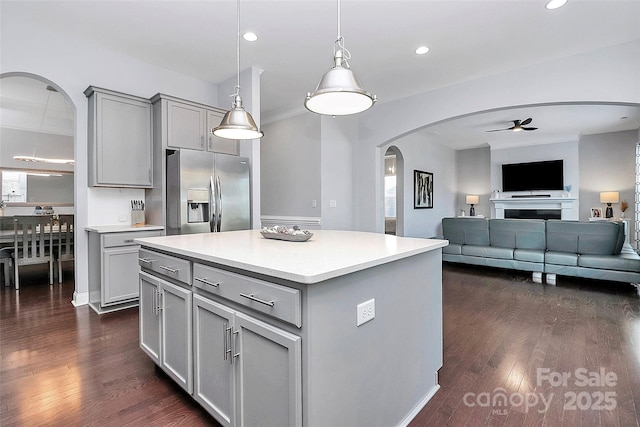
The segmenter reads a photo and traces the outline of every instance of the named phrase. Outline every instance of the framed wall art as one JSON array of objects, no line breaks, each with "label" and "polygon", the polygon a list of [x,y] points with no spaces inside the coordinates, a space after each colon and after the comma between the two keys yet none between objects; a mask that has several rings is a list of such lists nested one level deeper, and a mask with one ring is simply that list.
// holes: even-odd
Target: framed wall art
[{"label": "framed wall art", "polygon": [[433,173],[424,171],[414,170],[414,209],[418,209],[433,208]]}]

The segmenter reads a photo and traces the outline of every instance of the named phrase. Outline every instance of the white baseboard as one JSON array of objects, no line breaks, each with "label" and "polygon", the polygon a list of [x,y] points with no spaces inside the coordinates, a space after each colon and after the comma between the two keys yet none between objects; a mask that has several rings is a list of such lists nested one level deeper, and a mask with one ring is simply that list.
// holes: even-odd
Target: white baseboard
[{"label": "white baseboard", "polygon": [[72,303],[75,307],[86,305],[89,303],[89,294],[88,292],[80,293],[74,291]]},{"label": "white baseboard", "polygon": [[418,414],[431,399],[440,388],[440,384],[435,384],[433,388],[421,399],[418,403],[407,415],[398,425],[402,427],[406,427]]},{"label": "white baseboard", "polygon": [[283,216],[271,216],[263,215],[261,218],[261,227],[272,227],[278,225],[285,226],[290,228],[296,225],[302,229],[317,230],[321,229],[321,222],[319,217],[305,217]]}]

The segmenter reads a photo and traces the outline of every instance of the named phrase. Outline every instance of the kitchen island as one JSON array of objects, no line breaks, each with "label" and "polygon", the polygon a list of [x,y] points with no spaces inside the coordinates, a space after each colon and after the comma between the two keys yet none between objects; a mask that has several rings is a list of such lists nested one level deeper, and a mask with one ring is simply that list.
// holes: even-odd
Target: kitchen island
[{"label": "kitchen island", "polygon": [[223,425],[383,426],[406,425],[438,390],[437,370],[442,366],[442,287],[441,248],[447,244],[445,240],[405,238],[374,233],[320,230],[306,243],[264,239],[257,230],[135,239],[140,245],[140,347]]}]

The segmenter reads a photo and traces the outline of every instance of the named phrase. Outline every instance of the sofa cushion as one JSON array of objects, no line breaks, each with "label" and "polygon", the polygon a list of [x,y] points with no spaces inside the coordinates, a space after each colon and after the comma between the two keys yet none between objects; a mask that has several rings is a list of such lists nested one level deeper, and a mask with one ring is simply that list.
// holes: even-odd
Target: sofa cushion
[{"label": "sofa cushion", "polygon": [[442,248],[444,254],[452,254],[459,255],[463,253],[461,251],[462,245],[449,243],[450,244]]},{"label": "sofa cushion", "polygon": [[596,255],[610,255],[619,253],[621,248],[620,239],[620,223],[605,221],[585,222],[554,220],[547,220],[547,250],[552,251]]},{"label": "sofa cushion", "polygon": [[462,254],[465,255],[472,256],[489,258],[506,259],[513,259],[513,249],[496,247],[490,246],[486,246],[464,245],[462,248]]},{"label": "sofa cushion", "polygon": [[577,253],[578,249],[578,228],[573,226],[579,222],[556,220],[547,220],[546,229],[546,242],[548,251],[557,252]]},{"label": "sofa cushion", "polygon": [[543,263],[544,259],[545,252],[544,250],[530,249],[514,249],[514,258],[515,260],[532,262]]},{"label": "sofa cushion", "polygon": [[560,252],[549,252],[545,252],[544,261],[547,264],[563,265],[570,266],[578,266],[578,256],[576,253]]},{"label": "sofa cushion", "polygon": [[581,255],[578,261],[578,265],[582,267],[594,268],[608,270],[619,270],[640,273],[640,257],[629,255],[631,256],[621,255]]},{"label": "sofa cushion", "polygon": [[544,250],[546,247],[546,229],[544,220],[497,219],[493,219],[489,221],[489,232],[491,245],[500,247]]},{"label": "sofa cushion", "polygon": [[489,223],[487,219],[483,218],[465,217],[467,218],[443,218],[442,222],[443,230],[443,235],[450,243],[461,244],[466,244],[484,246],[489,246]]}]

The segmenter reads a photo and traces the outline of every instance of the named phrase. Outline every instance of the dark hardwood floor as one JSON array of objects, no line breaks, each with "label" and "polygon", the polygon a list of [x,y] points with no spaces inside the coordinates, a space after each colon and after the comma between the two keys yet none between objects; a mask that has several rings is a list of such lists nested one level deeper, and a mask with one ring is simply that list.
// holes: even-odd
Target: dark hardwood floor
[{"label": "dark hardwood floor", "polygon": [[[410,425],[415,426],[562,426],[638,426],[640,407],[640,302],[630,285],[558,277],[558,287],[533,284],[527,274],[445,264],[444,273],[444,365],[439,374],[441,388]],[[0,426],[175,425],[218,425],[215,421],[154,365],[138,346],[138,321],[137,308],[99,316],[87,306],[75,308],[71,305],[73,284],[68,277],[62,285],[47,286],[47,269],[35,267],[21,278],[21,291],[0,288]],[[581,384],[582,377],[600,374],[602,368],[608,376],[604,384]],[[570,373],[566,385],[551,383],[562,373]],[[498,399],[504,395],[506,405]]]}]

